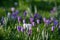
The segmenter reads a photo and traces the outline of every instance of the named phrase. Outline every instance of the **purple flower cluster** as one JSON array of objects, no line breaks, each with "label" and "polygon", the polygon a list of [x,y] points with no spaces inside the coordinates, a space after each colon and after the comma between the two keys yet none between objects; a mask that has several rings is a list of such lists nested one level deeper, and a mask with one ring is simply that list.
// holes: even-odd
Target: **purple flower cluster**
[{"label": "purple flower cluster", "polygon": [[20,26],[17,26],[18,33],[19,32],[21,32],[19,31],[24,32],[24,28]]},{"label": "purple flower cluster", "polygon": [[[19,24],[21,21],[22,19],[23,24],[24,24],[22,28],[22,26],[17,26],[17,31],[20,32],[24,32],[26,28],[28,31],[28,32],[29,37],[32,33],[32,26],[35,26],[36,22],[38,24],[40,24],[42,18],[44,23],[44,24],[49,25],[52,21],[54,25],[51,27],[51,31],[54,31],[54,28],[57,24],[58,26],[58,21],[56,19],[55,21],[53,17],[50,18],[52,19],[47,19],[44,17],[43,19],[42,16],[41,16],[37,13],[34,14],[32,18],[31,16],[29,19],[29,23],[26,23],[26,18],[27,12],[25,10],[23,14],[24,18],[23,21],[21,16],[18,16],[19,12],[17,9],[16,11],[14,7],[11,8],[12,13],[11,16],[14,20],[17,19]],[[51,9],[51,13],[55,13],[54,12],[56,9],[54,7],[52,11]],[[2,17],[1,21],[4,22],[4,18]],[[39,28],[37,28],[37,31],[39,31]],[[8,16],[9,16],[9,15],[8,14]],[[32,24],[29,24],[30,23]]]},{"label": "purple flower cluster", "polygon": [[12,18],[15,19],[16,19],[19,12],[18,11],[17,9],[15,12],[12,12]]},{"label": "purple flower cluster", "polygon": [[46,25],[50,24],[51,21],[49,19],[43,18],[43,20]]}]

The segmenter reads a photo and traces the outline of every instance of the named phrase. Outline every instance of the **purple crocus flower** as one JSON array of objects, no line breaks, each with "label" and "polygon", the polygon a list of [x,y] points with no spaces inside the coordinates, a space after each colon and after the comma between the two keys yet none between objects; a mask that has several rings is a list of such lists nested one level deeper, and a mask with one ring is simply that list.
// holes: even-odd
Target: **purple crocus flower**
[{"label": "purple crocus flower", "polygon": [[21,21],[21,17],[19,15],[18,17],[18,22],[20,22]]},{"label": "purple crocus flower", "polygon": [[24,17],[28,14],[26,13],[28,12],[24,11]]},{"label": "purple crocus flower", "polygon": [[54,24],[55,26],[58,25],[58,21],[56,20],[54,20]]},{"label": "purple crocus flower", "polygon": [[14,13],[13,11],[12,14],[18,15],[19,11],[17,9]]},{"label": "purple crocus flower", "polygon": [[35,26],[35,22],[32,22],[32,26]]},{"label": "purple crocus flower", "polygon": [[24,28],[22,26],[21,28],[21,32],[24,32]]},{"label": "purple crocus flower", "polygon": [[34,20],[34,18],[30,17],[30,22],[32,23]]},{"label": "purple crocus flower", "polygon": [[36,13],[35,15],[34,13],[34,18],[36,18],[40,15]]},{"label": "purple crocus flower", "polygon": [[15,19],[17,18],[17,16],[13,11],[12,16],[12,18]]},{"label": "purple crocus flower", "polygon": [[54,30],[54,26],[52,26],[51,29],[52,33]]},{"label": "purple crocus flower", "polygon": [[43,19],[44,23],[46,20],[45,16]]},{"label": "purple crocus flower", "polygon": [[18,33],[19,32],[21,31],[21,26],[17,26]]},{"label": "purple crocus flower", "polygon": [[15,12],[12,12],[12,18],[15,19],[16,19],[19,12],[17,9]]},{"label": "purple crocus flower", "polygon": [[36,20],[37,22],[38,25],[40,22],[40,20],[39,19]]},{"label": "purple crocus flower", "polygon": [[15,14],[18,15],[19,11],[17,10],[16,9]]},{"label": "purple crocus flower", "polygon": [[29,36],[32,35],[32,30],[29,30],[28,33]]},{"label": "purple crocus flower", "polygon": [[49,19],[45,21],[46,24],[50,24],[50,20]]}]

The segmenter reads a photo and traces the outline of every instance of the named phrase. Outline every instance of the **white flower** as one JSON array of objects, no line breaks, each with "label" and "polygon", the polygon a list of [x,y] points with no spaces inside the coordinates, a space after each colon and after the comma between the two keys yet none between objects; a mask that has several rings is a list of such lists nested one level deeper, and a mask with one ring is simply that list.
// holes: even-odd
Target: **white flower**
[{"label": "white flower", "polygon": [[28,24],[29,31],[30,30],[32,29],[32,25],[30,24]]},{"label": "white flower", "polygon": [[24,23],[23,26],[24,29],[26,29],[26,23]]},{"label": "white flower", "polygon": [[60,29],[60,24],[59,27]]},{"label": "white flower", "polygon": [[24,18],[23,23],[25,23],[25,19]]},{"label": "white flower", "polygon": [[7,16],[10,17],[10,12],[8,12]]},{"label": "white flower", "polygon": [[10,14],[10,12],[8,12],[8,17]]},{"label": "white flower", "polygon": [[11,9],[12,13],[15,9],[13,6]]},{"label": "white flower", "polygon": [[32,25],[30,24],[28,24],[24,23],[23,26],[24,29],[31,30],[32,29]]},{"label": "white flower", "polygon": [[40,22],[39,18],[38,20],[37,18],[37,24],[41,23]]}]

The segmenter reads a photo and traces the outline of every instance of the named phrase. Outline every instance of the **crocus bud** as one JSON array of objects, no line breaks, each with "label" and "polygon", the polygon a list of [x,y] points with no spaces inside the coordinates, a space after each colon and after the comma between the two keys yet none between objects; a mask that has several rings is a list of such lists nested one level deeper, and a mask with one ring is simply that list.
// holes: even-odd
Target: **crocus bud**
[{"label": "crocus bud", "polygon": [[38,25],[40,22],[40,20],[39,19],[36,20],[37,22]]},{"label": "crocus bud", "polygon": [[45,22],[47,25],[50,24],[50,20],[46,20]]},{"label": "crocus bud", "polygon": [[32,30],[29,30],[28,33],[29,36],[32,35]]},{"label": "crocus bud", "polygon": [[23,23],[26,23],[25,19],[23,19]]},{"label": "crocus bud", "polygon": [[57,26],[58,25],[58,21],[56,20],[54,20],[54,25]]},{"label": "crocus bud", "polygon": [[18,22],[20,22],[21,21],[21,17],[19,15],[18,17]]},{"label": "crocus bud", "polygon": [[53,17],[49,18],[52,20],[50,21],[53,21]]},{"label": "crocus bud", "polygon": [[17,9],[15,12],[16,16],[19,12]]},{"label": "crocus bud", "polygon": [[35,22],[32,22],[32,26],[35,26]]},{"label": "crocus bud", "polygon": [[59,24],[59,28],[60,30],[60,26]]},{"label": "crocus bud", "polygon": [[34,14],[34,18],[38,18],[39,14],[35,13],[37,14]]},{"label": "crocus bud", "polygon": [[45,16],[43,19],[44,23],[46,20]]},{"label": "crocus bud", "polygon": [[27,14],[27,11],[24,11],[24,18]]},{"label": "crocus bud", "polygon": [[25,29],[22,27],[21,28],[21,32],[24,32]]},{"label": "crocus bud", "polygon": [[30,22],[32,23],[34,19],[32,18],[30,18]]},{"label": "crocus bud", "polygon": [[17,31],[20,32],[21,31],[21,27],[19,26],[17,26]]},{"label": "crocus bud", "polygon": [[11,11],[14,12],[15,8],[13,7],[12,6]]},{"label": "crocus bud", "polygon": [[52,33],[54,30],[54,26],[52,26],[51,29]]}]

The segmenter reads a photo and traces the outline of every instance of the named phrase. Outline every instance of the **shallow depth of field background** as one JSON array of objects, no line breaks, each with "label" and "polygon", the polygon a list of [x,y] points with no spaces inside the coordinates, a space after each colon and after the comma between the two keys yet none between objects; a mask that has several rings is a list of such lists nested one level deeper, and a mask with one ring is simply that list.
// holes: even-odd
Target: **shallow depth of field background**
[{"label": "shallow depth of field background", "polygon": [[[0,40],[60,40],[60,27],[59,29],[60,25],[60,0],[0,0]],[[14,19],[8,18],[8,13],[12,14],[11,8],[14,7],[16,11],[17,9],[19,13],[18,12],[17,16],[21,16],[22,18],[22,20],[26,18],[26,22],[29,23],[30,23],[29,19],[31,15],[34,17],[34,14],[37,13],[42,16],[42,19],[45,17],[46,19],[50,19],[48,18],[53,17],[54,18],[58,21],[57,26],[56,25],[52,33],[51,28],[52,27],[54,23],[52,21],[46,28],[45,22],[44,24],[43,19],[42,22],[39,24],[36,23],[35,26],[32,26],[32,34],[30,35],[28,35],[28,31],[26,30],[23,32],[19,31],[17,28],[17,26],[23,26],[23,22],[19,23],[18,20],[19,19]],[[24,12],[26,9],[27,12],[27,16],[24,16]],[[3,20],[4,22],[3,24],[1,21],[2,17],[5,19]],[[55,8],[54,12],[51,12],[53,8]],[[36,18],[35,22],[37,20]],[[38,27],[38,32],[37,30]]]}]

